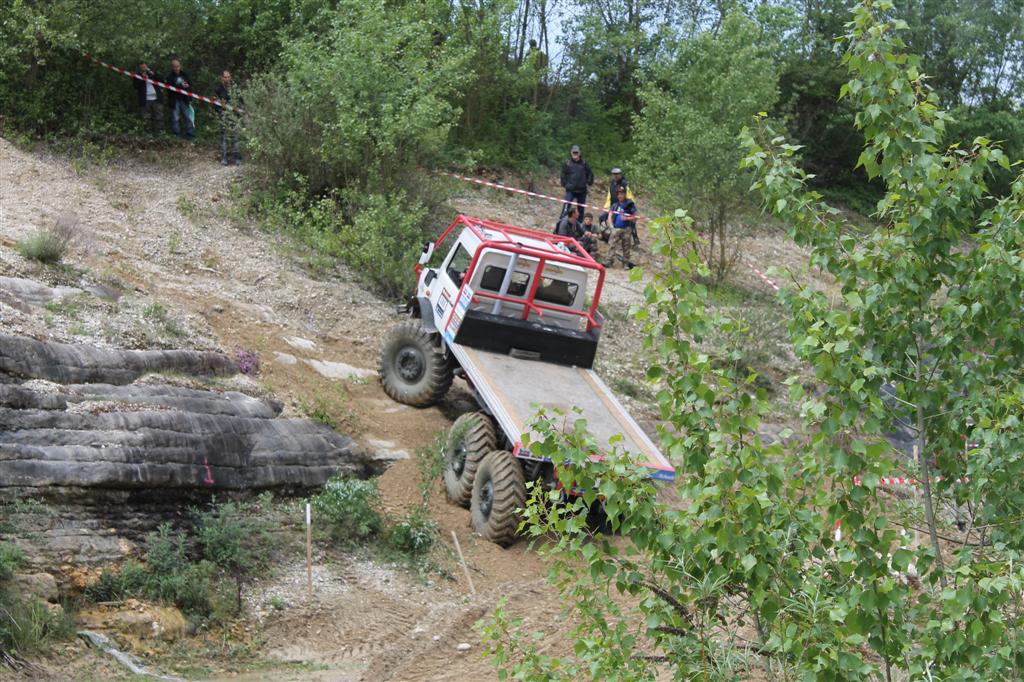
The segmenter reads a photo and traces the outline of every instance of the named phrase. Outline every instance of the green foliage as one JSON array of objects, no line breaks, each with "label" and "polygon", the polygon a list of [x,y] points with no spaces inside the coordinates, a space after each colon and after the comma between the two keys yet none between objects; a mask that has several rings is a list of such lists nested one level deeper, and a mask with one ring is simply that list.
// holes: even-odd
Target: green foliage
[{"label": "green foliage", "polygon": [[0,591],[0,652],[5,653],[11,651],[21,654],[36,652],[43,650],[54,642],[70,637],[74,630],[74,622],[65,614],[52,612],[45,603],[33,596],[26,598]]},{"label": "green foliage", "polygon": [[[244,585],[252,580],[256,570],[266,565],[267,560],[266,553],[268,523],[257,514],[259,508],[237,502],[229,501],[213,505],[210,509],[197,512],[198,524],[196,531],[196,540],[204,559],[234,580],[236,589],[236,614],[242,611],[242,593]],[[149,561],[153,560],[152,550]]]},{"label": "green foliage", "polygon": [[[927,567],[922,595],[902,610],[894,606],[871,628],[889,640],[877,648],[889,665],[902,666],[913,679],[928,675],[950,679],[1017,679],[1024,653],[1009,633],[1019,626],[1019,614],[1011,607],[1020,597],[1019,554],[1024,536],[1016,530],[1022,496],[1019,415],[1024,345],[998,321],[1018,310],[1024,297],[1024,278],[1013,264],[1019,260],[1024,182],[1015,179],[1010,195],[981,211],[987,178],[996,167],[1011,168],[1007,154],[980,136],[968,146],[941,147],[950,118],[920,71],[920,59],[905,53],[900,35],[907,24],[892,17],[892,4],[868,1],[856,10],[844,60],[852,75],[840,94],[854,103],[866,144],[859,161],[870,178],[877,178],[887,189],[878,206],[879,228],[862,236],[844,224],[839,213],[806,188],[807,174],[794,164],[797,149],[766,126],[745,142],[765,204],[788,224],[791,236],[811,252],[812,263],[834,275],[844,294],[840,307],[819,293],[803,290],[786,296],[794,315],[790,331],[799,355],[813,365],[825,392],[818,398],[805,397],[797,384],[790,387],[795,398],[803,400],[817,460],[832,463],[822,471],[838,481],[880,466],[885,446],[879,437],[900,422],[913,431],[931,544],[893,553],[893,565]],[[864,552],[863,541],[894,522],[879,499],[872,500],[880,512],[865,513],[864,498],[874,493],[854,491],[834,501],[829,511],[842,519],[851,553]],[[934,497],[965,508],[968,532],[954,551],[939,543]],[[962,437],[982,443],[980,449],[964,454]],[[865,487],[872,492],[878,478],[864,477]],[[986,670],[977,670],[978,657],[986,658]],[[934,478],[933,465],[940,469],[945,481]],[[894,397],[883,400],[883,385]]]},{"label": "green foliage", "polygon": [[21,566],[24,560],[24,552],[16,545],[9,542],[0,542],[0,587]]},{"label": "green foliage", "polygon": [[[793,237],[810,251],[812,264],[836,276],[844,295],[838,303],[802,287],[784,297],[794,314],[790,330],[798,354],[813,366],[822,389],[810,397],[796,381],[789,386],[808,418],[801,438],[765,445],[757,434],[767,399],[742,364],[743,324],[705,310],[706,289],[693,281],[704,267],[692,250],[695,235],[686,216],[654,224],[655,250],[665,263],[646,290],[646,307],[636,309],[653,363],[649,371],[666,425],[660,441],[676,466],[678,503],[672,504],[616,444],[594,443],[581,419],[541,413],[532,423],[531,454],[552,458],[561,480],[572,480],[581,497],[559,506],[558,495],[534,486],[524,520],[525,532],[537,540],[571,623],[572,652],[565,658],[540,649],[502,607],[482,631],[505,679],[652,679],[663,662],[676,679],[737,679],[769,674],[786,679],[869,680],[886,679],[1019,680],[1024,657],[1019,638],[1024,571],[1020,568],[1021,426],[1024,340],[1010,332],[1024,298],[1024,278],[1019,261],[1024,180],[976,222],[972,218],[989,164],[1007,164],[1005,155],[982,138],[969,150],[938,148],[945,116],[923,82],[914,59],[903,54],[888,2],[867,0],[855,12],[845,58],[851,77],[842,94],[853,99],[866,142],[862,163],[887,189],[878,211],[885,224],[867,235],[843,228],[839,212],[823,205],[793,161],[797,148],[769,130],[746,139],[747,159],[768,207],[785,220]],[[881,437],[898,418],[912,425],[923,453],[918,478],[936,485],[930,469],[933,458],[948,480],[937,484],[938,495],[966,510],[968,530],[952,549],[935,541],[931,489],[923,494],[933,543],[917,545],[897,534],[899,509],[878,492],[879,476],[891,472],[890,447]],[[600,500],[622,541],[613,543],[585,525],[583,514]],[[961,437],[969,416],[974,424],[966,436],[983,444],[964,459]],[[698,349],[712,331],[721,338],[714,358]],[[834,519],[842,522],[842,540],[832,538]],[[894,401],[882,398],[883,383],[893,387]],[[954,487],[950,479],[964,476],[970,481]]]},{"label": "green foliage", "polygon": [[346,478],[332,478],[325,486],[323,491],[312,498],[312,506],[319,516],[327,521],[332,538],[345,545],[355,545],[379,534],[384,526],[380,510],[380,496],[375,479],[365,480]]},{"label": "green foliage", "polygon": [[254,160],[270,179],[290,179],[294,173],[307,180],[310,193],[316,197],[330,189],[389,191],[402,185],[404,176],[417,165],[434,159],[443,148],[458,112],[450,102],[467,73],[465,55],[456,45],[436,46],[433,33],[442,6],[435,1],[406,5],[400,11],[382,0],[363,2],[344,0],[338,2],[322,30],[290,41],[275,71],[256,80],[248,90],[246,127]]},{"label": "green foliage", "polygon": [[393,550],[413,558],[422,557],[430,553],[434,547],[438,536],[438,525],[429,515],[429,511],[422,507],[417,507],[414,511],[394,521],[389,525],[385,538],[385,543]]},{"label": "green foliage", "polygon": [[673,59],[653,66],[639,93],[644,107],[635,122],[636,165],[641,171],[640,179],[652,188],[656,204],[667,209],[690,204],[702,230],[707,231],[708,243],[702,250],[716,283],[721,280],[735,258],[726,245],[727,226],[734,209],[744,200],[749,182],[737,169],[741,156],[736,144],[737,135],[754,114],[772,107],[777,95],[776,76],[770,50],[772,46],[763,43],[757,24],[740,14],[729,15],[717,32],[708,31],[691,40],[679,40],[673,47]]},{"label": "green foliage", "polygon": [[139,598],[174,604],[192,619],[201,619],[209,616],[214,609],[211,597],[215,568],[211,562],[194,559],[188,551],[188,536],[184,531],[174,531],[170,525],[165,523],[147,537],[145,563],[133,560],[126,561],[117,569],[104,570],[97,582],[87,588],[85,597],[97,601],[110,601]]},{"label": "green foliage", "polygon": [[24,258],[46,264],[52,264],[59,263],[63,258],[67,249],[67,243],[62,241],[59,237],[48,231],[40,231],[17,242],[16,247],[20,255]]}]

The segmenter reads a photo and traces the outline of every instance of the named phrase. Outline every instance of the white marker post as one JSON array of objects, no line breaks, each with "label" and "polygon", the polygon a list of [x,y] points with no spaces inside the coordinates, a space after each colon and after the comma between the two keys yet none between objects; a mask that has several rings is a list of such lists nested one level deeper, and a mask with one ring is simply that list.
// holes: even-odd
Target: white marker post
[{"label": "white marker post", "polygon": [[311,542],[311,505],[306,503],[305,511],[306,531],[306,548],[307,570],[308,595],[312,597],[313,593],[312,572],[311,563],[312,559]]}]

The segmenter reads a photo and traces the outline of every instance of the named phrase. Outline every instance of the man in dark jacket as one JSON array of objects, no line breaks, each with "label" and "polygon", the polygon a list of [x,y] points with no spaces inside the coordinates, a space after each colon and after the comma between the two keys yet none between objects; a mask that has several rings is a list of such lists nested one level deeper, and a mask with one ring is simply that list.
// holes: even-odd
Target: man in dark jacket
[{"label": "man in dark jacket", "polygon": [[585,250],[592,255],[596,252],[596,245],[593,233],[589,232],[585,226],[578,220],[579,210],[575,205],[569,205],[568,213],[559,220],[554,232],[557,236],[570,237],[576,239]]},{"label": "man in dark jacket", "polygon": [[[594,175],[590,167],[583,159],[578,145],[572,145],[570,158],[562,167],[560,177],[560,184],[566,190],[565,200],[577,202],[581,211],[586,202],[588,187],[594,183]],[[568,204],[563,204],[563,215],[565,214]]]},{"label": "man in dark jacket", "polygon": [[[236,164],[241,164],[241,158],[238,135],[240,122],[240,118],[237,109],[229,112],[222,108],[218,108],[221,128],[221,156],[223,165],[229,165],[229,148]],[[241,106],[241,100],[236,92],[230,71],[224,69],[222,73],[221,82],[214,88],[217,99],[224,103],[237,107]]]},{"label": "man in dark jacket", "polygon": [[[162,101],[163,97],[163,89],[153,83],[133,78],[133,84],[137,92],[138,105],[144,126],[148,123],[150,130],[153,134],[159,134],[163,127]],[[145,62],[139,64],[138,75],[153,81],[160,80]]]},{"label": "man in dark jacket", "polygon": [[[187,95],[169,91],[168,95],[169,105],[171,109],[171,120],[173,133],[180,137],[184,135],[188,140],[194,140],[195,131],[191,106],[191,98]],[[177,88],[191,91],[192,87],[190,77],[182,70],[180,60],[174,58],[171,63],[171,71],[166,78],[165,82]]]}]

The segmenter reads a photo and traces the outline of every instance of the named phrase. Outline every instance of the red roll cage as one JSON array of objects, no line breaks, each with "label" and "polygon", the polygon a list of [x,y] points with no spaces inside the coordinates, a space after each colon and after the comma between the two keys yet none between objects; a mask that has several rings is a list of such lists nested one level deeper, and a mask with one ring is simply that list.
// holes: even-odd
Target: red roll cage
[{"label": "red roll cage", "polygon": [[[456,300],[460,299],[467,284],[471,279],[481,254],[486,248],[531,257],[538,259],[537,270],[526,298],[516,298],[484,292],[474,292],[473,299],[488,298],[523,305],[522,319],[526,320],[531,309],[543,318],[543,310],[550,310],[577,315],[586,319],[588,332],[601,327],[601,320],[597,309],[604,283],[605,268],[591,257],[574,238],[559,236],[531,229],[517,227],[459,214],[434,243],[435,252],[455,228],[462,226],[468,228],[480,241],[480,245],[476,250],[464,275]],[[535,297],[544,268],[547,262],[563,263],[597,271],[598,277],[592,302],[589,311],[580,311],[536,301]],[[515,236],[524,237],[545,243],[546,249],[516,241]],[[499,235],[500,239],[486,237],[480,230],[486,230]],[[444,326],[447,328],[454,313],[454,305]],[[415,268],[418,276],[423,266],[418,263]],[[572,249],[572,253],[561,249]]]}]

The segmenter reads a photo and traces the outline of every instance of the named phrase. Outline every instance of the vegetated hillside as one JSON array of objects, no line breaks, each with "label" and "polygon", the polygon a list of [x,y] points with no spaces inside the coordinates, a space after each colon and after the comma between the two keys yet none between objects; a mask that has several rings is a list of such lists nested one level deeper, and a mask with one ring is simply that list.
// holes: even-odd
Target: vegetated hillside
[{"label": "vegetated hillside", "polygon": [[[114,348],[195,348],[259,354],[259,389],[284,401],[286,415],[312,415],[370,448],[400,459],[379,481],[384,509],[398,515],[420,500],[421,468],[412,453],[430,444],[460,414],[476,407],[459,383],[439,407],[418,411],[392,402],[380,391],[374,376],[378,340],[396,319],[389,304],[370,293],[365,284],[340,265],[316,277],[304,265],[303,251],[246,219],[238,207],[238,171],[215,165],[204,150],[144,147],[119,151],[105,164],[73,163],[45,152],[27,153],[0,139],[4,220],[0,234],[0,268],[5,276],[33,279],[42,283],[119,292],[114,302],[84,292],[31,309],[13,307],[2,297],[1,333]],[[510,596],[511,609],[547,629],[554,628],[559,601],[543,580],[545,568],[524,542],[504,551],[471,535],[467,511],[447,504],[435,480],[428,505],[443,548],[449,547],[451,531],[458,535],[479,594],[471,598],[449,550],[441,551],[444,578],[432,573],[426,583],[405,571],[323,546],[317,547],[314,597],[306,596],[298,514],[284,511],[280,556],[271,576],[246,589],[247,619],[232,641],[261,651],[235,660],[211,649],[207,663],[211,670],[268,659],[323,665],[323,679],[484,679],[492,674],[480,657],[472,623],[488,612],[498,596]],[[622,269],[609,271],[603,306],[607,319],[597,368],[653,434],[655,414],[643,376],[640,329],[628,315],[629,307],[642,301],[643,282],[632,282]],[[791,370],[772,293],[750,268],[741,266],[709,304],[732,308],[764,328],[760,359],[767,373],[785,374]],[[451,211],[547,229],[554,217],[551,203],[466,186],[451,199]],[[76,238],[61,266],[42,266],[21,256],[14,245],[71,211],[78,216]],[[771,232],[755,231],[742,242],[742,252],[761,267],[799,263],[802,258]],[[149,643],[143,648],[156,662],[173,667],[181,664],[175,645]],[[79,649],[67,655],[86,675],[107,665]],[[123,558],[141,548],[129,542],[122,547]],[[659,263],[641,254],[640,262],[653,270]],[[473,645],[469,654],[454,651],[463,642]],[[65,578],[74,574],[74,566],[63,567]],[[555,634],[551,647],[563,647]]]}]

